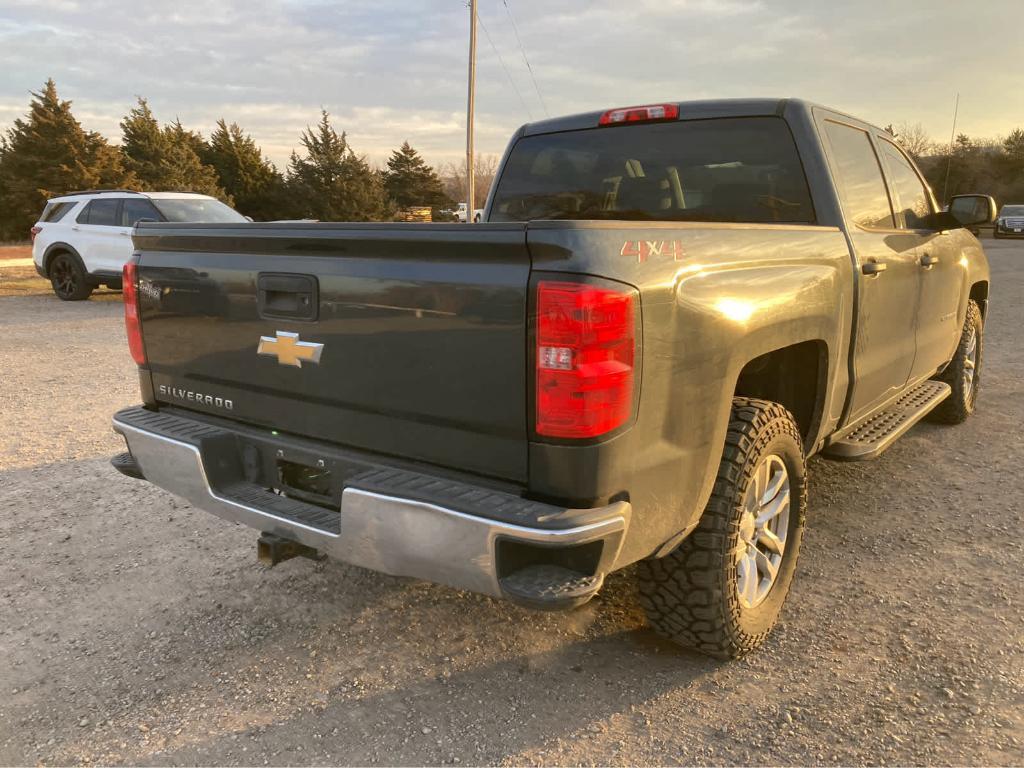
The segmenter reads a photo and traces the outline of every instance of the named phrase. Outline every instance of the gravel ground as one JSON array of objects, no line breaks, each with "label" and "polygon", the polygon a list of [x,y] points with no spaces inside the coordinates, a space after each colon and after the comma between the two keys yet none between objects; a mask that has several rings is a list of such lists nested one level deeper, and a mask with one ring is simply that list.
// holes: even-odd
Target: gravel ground
[{"label": "gravel ground", "polygon": [[644,627],[628,572],[614,576],[595,602],[571,614],[536,614],[488,598],[377,574],[333,562],[291,561],[269,571],[256,563],[253,533],[197,511],[162,491],[119,476],[106,461],[122,447],[108,427],[111,412],[136,401],[136,377],[123,338],[117,299],[62,305],[42,290],[0,297],[0,763],[5,764],[624,764],[1024,764],[1024,550],[1022,546],[1024,380],[1024,243],[988,242],[994,283],[980,411],[960,428],[919,425],[876,462],[851,464],[811,461],[811,508],[798,577],[781,622],[763,650],[739,662],[721,663],[676,650]]}]

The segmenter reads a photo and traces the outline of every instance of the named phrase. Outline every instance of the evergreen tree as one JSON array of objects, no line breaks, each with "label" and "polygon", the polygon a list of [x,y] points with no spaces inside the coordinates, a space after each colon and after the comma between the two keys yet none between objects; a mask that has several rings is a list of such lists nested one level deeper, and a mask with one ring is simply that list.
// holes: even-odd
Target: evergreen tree
[{"label": "evergreen tree", "polygon": [[192,192],[214,196],[231,204],[231,199],[218,183],[216,170],[202,162],[200,153],[205,153],[206,145],[201,136],[184,128],[178,120],[162,129],[151,111],[146,100],[140,97],[136,105],[122,121],[122,149],[127,166],[135,173],[145,190]]},{"label": "evergreen tree", "polygon": [[301,142],[305,150],[305,157],[301,157],[294,151],[291,155],[288,180],[289,196],[297,216],[329,221],[369,221],[386,219],[390,213],[390,207],[379,175],[371,169],[364,158],[357,156],[348,144],[345,133],[338,135],[331,125],[328,113],[324,110],[318,125],[303,132]]},{"label": "evergreen tree", "polygon": [[436,172],[428,165],[414,148],[406,140],[398,150],[393,151],[382,174],[384,186],[389,196],[400,209],[416,205],[429,205],[437,207],[451,203],[451,199],[444,193],[442,182]]},{"label": "evergreen tree", "polygon": [[122,131],[122,149],[127,167],[132,170],[146,190],[158,190],[164,179],[165,172],[164,168],[168,149],[168,142],[156,119],[144,98],[138,97],[137,107],[132,108],[120,124]]},{"label": "evergreen tree", "polygon": [[232,196],[239,211],[257,220],[268,220],[282,217],[286,204],[283,175],[263,155],[254,140],[235,123],[229,125],[221,118],[212,134],[204,160],[216,170],[221,186]]},{"label": "evergreen tree", "polygon": [[0,221],[0,237],[7,239],[24,239],[50,196],[79,189],[106,188],[138,188],[138,181],[125,168],[120,153],[98,133],[84,130],[71,111],[71,102],[59,99],[54,81],[49,79],[40,93],[33,93],[28,115],[23,119],[17,119],[0,141]]},{"label": "evergreen tree", "polygon": [[188,191],[213,196],[229,204],[233,204],[232,198],[219,184],[216,169],[202,161],[200,153],[207,154],[207,144],[199,134],[185,130],[179,120],[165,128],[164,132],[168,147],[165,166],[164,189],[174,191]]}]

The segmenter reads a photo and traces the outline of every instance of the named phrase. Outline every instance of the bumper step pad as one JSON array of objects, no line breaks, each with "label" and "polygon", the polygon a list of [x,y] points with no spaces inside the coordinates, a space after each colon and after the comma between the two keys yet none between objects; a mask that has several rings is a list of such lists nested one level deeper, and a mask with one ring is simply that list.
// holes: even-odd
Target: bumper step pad
[{"label": "bumper step pad", "polygon": [[866,460],[875,458],[952,393],[949,385],[938,381],[926,381],[906,392],[887,408],[872,417],[824,450],[823,456],[831,459],[847,461]]},{"label": "bumper step pad", "polygon": [[562,610],[579,606],[589,601],[602,586],[604,576],[596,575],[590,576],[556,565],[533,565],[517,571],[510,575],[500,579],[500,585],[506,597],[527,607],[544,610]]}]

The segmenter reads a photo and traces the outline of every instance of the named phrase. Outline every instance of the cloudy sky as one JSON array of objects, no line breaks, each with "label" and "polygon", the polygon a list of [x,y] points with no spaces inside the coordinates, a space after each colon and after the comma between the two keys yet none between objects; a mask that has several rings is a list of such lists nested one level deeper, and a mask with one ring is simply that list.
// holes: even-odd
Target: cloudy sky
[{"label": "cloudy sky", "polygon": [[[660,100],[750,96],[797,96],[825,103],[878,123],[921,122],[932,136],[948,141],[954,93],[961,92],[958,129],[975,136],[1003,135],[1024,123],[1024,45],[1020,37],[1021,0],[940,0],[891,2],[764,0],[480,0],[477,147],[483,152],[500,153],[511,130],[532,118]],[[283,165],[301,130],[326,107],[357,150],[379,163],[405,139],[435,163],[455,159],[464,151],[465,95],[468,18],[465,0],[203,0],[0,0],[0,129],[26,111],[30,93],[51,76],[84,125],[117,140],[119,121],[138,95],[146,96],[159,120],[181,119],[186,126],[208,133],[219,116],[243,125],[278,165]],[[536,89],[517,42],[513,19],[535,76]]]}]

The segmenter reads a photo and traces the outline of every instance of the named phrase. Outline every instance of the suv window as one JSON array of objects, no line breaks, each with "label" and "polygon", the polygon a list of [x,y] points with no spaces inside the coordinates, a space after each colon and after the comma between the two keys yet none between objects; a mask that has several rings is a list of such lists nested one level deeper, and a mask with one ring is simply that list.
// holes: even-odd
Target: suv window
[{"label": "suv window", "polygon": [[525,137],[515,143],[498,182],[490,215],[490,221],[518,221],[538,219],[585,219],[814,223],[814,211],[805,175],[788,125],[778,116],[678,121],[586,129]]},{"label": "suv window", "polygon": [[882,139],[881,144],[903,219],[905,229],[916,229],[927,228],[929,216],[932,212],[929,193],[914,168],[912,163],[896,145],[888,140]]},{"label": "suv window", "polygon": [[123,201],[121,216],[121,226],[126,227],[132,227],[141,219],[147,219],[155,221],[162,221],[161,215],[149,200],[140,198],[131,199],[130,198]]},{"label": "suv window", "polygon": [[864,227],[892,229],[895,225],[889,198],[879,162],[867,132],[854,127],[826,120],[825,129],[829,141],[838,190],[847,220]]},{"label": "suv window", "polygon": [[118,207],[121,201],[117,199],[98,199],[90,202],[77,218],[77,223],[106,226],[119,226]]},{"label": "suv window", "polygon": [[248,223],[248,219],[233,209],[218,200],[210,198],[162,198],[154,201],[154,205],[163,215],[163,219],[170,222],[212,223]]},{"label": "suv window", "polygon": [[40,221],[51,223],[60,221],[75,205],[75,202],[50,202],[46,204],[43,212],[40,217]]}]

